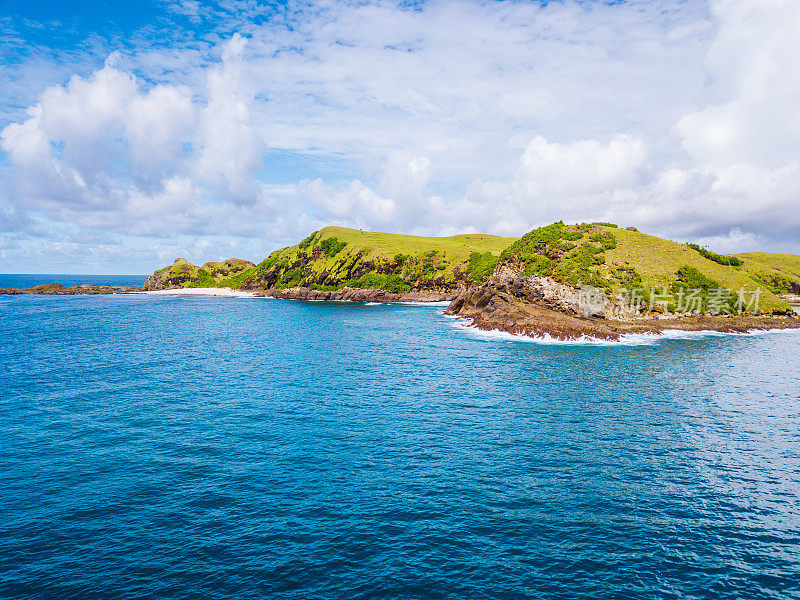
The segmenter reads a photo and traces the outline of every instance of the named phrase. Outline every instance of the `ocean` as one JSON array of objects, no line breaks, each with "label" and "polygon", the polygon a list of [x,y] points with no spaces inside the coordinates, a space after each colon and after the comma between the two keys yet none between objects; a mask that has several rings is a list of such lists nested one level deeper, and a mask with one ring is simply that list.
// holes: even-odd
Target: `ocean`
[{"label": "ocean", "polygon": [[122,286],[142,286],[147,276],[143,275],[85,275],[63,274],[0,274],[0,288],[26,288],[41,284],[56,283],[66,286],[71,286],[85,284]]},{"label": "ocean", "polygon": [[477,333],[442,315],[443,307],[299,302],[265,299],[125,295],[121,296],[0,296],[0,487],[0,598],[337,599],[746,599],[800,598],[800,332],[631,338],[624,344],[539,343]]}]

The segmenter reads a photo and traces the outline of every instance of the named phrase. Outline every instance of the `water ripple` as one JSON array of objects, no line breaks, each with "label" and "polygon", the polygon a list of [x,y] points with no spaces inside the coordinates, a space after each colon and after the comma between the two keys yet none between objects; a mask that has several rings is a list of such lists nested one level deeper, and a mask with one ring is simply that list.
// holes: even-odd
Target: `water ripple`
[{"label": "water ripple", "polygon": [[0,432],[0,485],[0,597],[29,598],[450,598],[567,599],[634,598],[800,598],[800,375],[790,357],[798,355],[799,334],[679,337],[633,345],[546,345],[461,334],[438,308],[385,305],[303,303],[212,298],[31,296],[0,299]]}]

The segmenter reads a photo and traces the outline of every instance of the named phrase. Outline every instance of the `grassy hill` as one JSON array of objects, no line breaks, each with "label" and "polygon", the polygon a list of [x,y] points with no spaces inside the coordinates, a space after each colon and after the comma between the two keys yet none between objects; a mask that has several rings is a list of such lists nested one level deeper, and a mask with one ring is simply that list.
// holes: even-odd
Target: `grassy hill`
[{"label": "grassy hill", "polygon": [[651,298],[651,289],[677,294],[700,288],[705,309],[715,288],[752,291],[761,285],[760,307],[762,311],[789,310],[788,304],[769,290],[777,291],[774,273],[800,284],[800,256],[752,254],[739,255],[743,264],[693,245],[681,244],[606,223],[588,223],[569,225],[559,222],[532,231],[518,239],[479,234],[470,234],[447,237],[425,237],[364,231],[339,227],[327,227],[312,234],[296,245],[275,251],[258,265],[237,259],[197,267],[182,259],[156,272],[145,284],[151,289],[162,287],[231,287],[235,289],[281,289],[304,287],[319,290],[335,290],[343,287],[384,289],[389,292],[452,290],[470,283],[481,284],[489,279],[498,265],[506,265],[523,274],[551,277],[562,283],[577,286],[590,284],[614,294],[624,288],[640,288],[646,301]]},{"label": "grassy hill", "polygon": [[482,234],[469,234],[446,237],[429,237],[369,232],[339,227],[326,227],[293,246],[274,252],[248,274],[240,286],[246,289],[259,288],[283,288],[302,286],[318,289],[337,289],[344,286],[368,288],[380,288],[395,292],[454,287],[467,281],[480,282],[490,276],[499,255],[514,239]]},{"label": "grassy hill", "polygon": [[155,271],[153,275],[147,278],[144,285],[145,289],[160,289],[174,287],[227,287],[227,283],[233,277],[255,267],[254,263],[245,260],[234,258],[219,262],[208,262],[199,267],[180,257],[170,266]]},{"label": "grassy hill", "polygon": [[[574,285],[593,285],[613,294],[623,288],[641,288],[646,301],[650,299],[652,288],[661,293],[666,287],[668,294],[677,294],[680,289],[701,289],[705,308],[711,289],[720,288],[737,291],[741,288],[751,292],[759,285],[740,267],[720,264],[708,258],[692,247],[641,233],[633,229],[621,229],[614,225],[601,223],[569,225],[560,222],[529,232],[502,253],[500,262],[512,265],[530,275],[550,276],[562,283]],[[764,311],[788,309],[788,305],[768,290],[762,290],[759,307]]]},{"label": "grassy hill", "polygon": [[[274,252],[258,265],[237,259],[197,267],[180,258],[173,265],[157,271],[145,283],[149,290],[164,287],[231,287],[235,289],[289,288],[299,286],[325,290],[345,287],[380,288],[395,292],[446,288],[450,289],[467,282],[481,283],[490,276],[500,254],[515,239],[482,234],[467,234],[448,237],[428,237],[370,232],[339,227],[327,227],[312,234],[298,244]],[[227,265],[227,272],[214,266]]]},{"label": "grassy hill", "polygon": [[743,270],[756,280],[775,293],[783,293],[800,294],[800,256],[789,254],[777,254],[757,252],[749,252],[733,255],[741,260]]}]

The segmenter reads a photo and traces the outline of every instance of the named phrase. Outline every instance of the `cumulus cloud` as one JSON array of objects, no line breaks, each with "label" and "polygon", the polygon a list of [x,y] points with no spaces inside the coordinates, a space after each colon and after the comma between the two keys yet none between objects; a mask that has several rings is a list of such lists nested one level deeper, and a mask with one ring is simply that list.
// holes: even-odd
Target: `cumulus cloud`
[{"label": "cumulus cloud", "polygon": [[260,89],[269,100],[258,118],[273,145],[304,150],[312,149],[381,161],[397,150],[427,157],[434,163],[439,178],[510,177],[520,152],[537,134],[556,142],[593,138],[604,139],[621,132],[635,131],[642,123],[661,132],[692,107],[692,100],[702,85],[702,31],[686,36],[679,44],[668,38],[670,30],[703,20],[705,12],[688,5],[679,10],[663,10],[656,5],[620,5],[561,3],[432,2],[416,6],[390,3],[326,4],[292,12],[290,31],[248,26],[252,68]]},{"label": "cumulus cloud", "polygon": [[770,0],[763,2],[744,0],[718,0],[712,4],[713,12],[720,26],[706,60],[709,79],[715,92],[729,96],[721,102],[714,102],[681,118],[676,127],[682,138],[683,145],[696,162],[721,166],[742,163],[779,167],[785,164],[788,157],[800,157],[800,115],[797,110],[797,102],[800,97],[800,80],[794,74],[795,67],[800,61],[800,42],[796,33],[800,28],[800,4],[791,0]]},{"label": "cumulus cloud", "polygon": [[118,57],[112,54],[102,68],[87,78],[75,76],[65,85],[48,88],[23,122],[9,124],[0,133],[0,147],[7,153],[17,173],[22,207],[40,210],[61,221],[82,226],[143,235],[168,235],[175,232],[212,233],[228,203],[255,205],[268,214],[272,207],[254,177],[261,166],[260,143],[250,127],[249,101],[240,54],[245,41],[237,34],[224,45],[221,62],[207,71],[205,95],[197,99],[193,91],[182,85],[159,84],[151,86],[115,66]]},{"label": "cumulus cloud", "polygon": [[528,145],[523,155],[518,181],[521,192],[533,196],[549,194],[560,196],[590,194],[633,185],[637,176],[643,168],[646,157],[643,140],[627,135],[617,134],[605,145],[596,140],[580,140],[568,143],[551,143],[541,136],[536,136]]},{"label": "cumulus cloud", "polygon": [[[668,237],[719,242],[721,250],[753,249],[755,243],[778,250],[800,251],[800,216],[798,210],[800,153],[796,107],[800,97],[800,85],[792,73],[800,47],[794,32],[800,24],[800,9],[796,3],[778,1],[755,3],[745,0],[728,0],[712,3],[711,14],[715,29],[705,64],[703,95],[711,100],[701,108],[677,115],[661,136],[648,141],[644,132],[616,131],[606,138],[564,138],[569,125],[554,140],[535,134],[513,165],[512,175],[505,179],[476,180],[467,186],[465,196],[445,202],[435,196],[417,193],[418,222],[479,227],[484,230],[504,234],[519,234],[531,226],[562,218],[568,220],[600,219],[636,225]],[[669,39],[707,32],[711,23],[701,20],[670,31]],[[685,155],[664,149],[672,144],[685,150]]]},{"label": "cumulus cloud", "polygon": [[322,210],[322,214],[326,220],[330,220],[336,223],[345,223],[352,226],[369,228],[382,227],[393,224],[396,211],[396,204],[393,199],[382,197],[371,188],[358,180],[352,181],[343,189],[339,190],[325,185],[321,178],[316,180],[303,182],[299,187],[299,192],[306,198]]},{"label": "cumulus cloud", "polygon": [[224,194],[239,203],[253,203],[259,199],[259,191],[254,176],[262,167],[261,155],[264,145],[251,126],[251,106],[253,99],[248,80],[248,67],[241,55],[247,41],[236,33],[224,46],[221,65],[210,70],[207,79],[208,96],[206,106],[201,112],[196,141],[201,150],[194,165],[194,177],[221,188]]},{"label": "cumulus cloud", "polygon": [[[172,13],[217,27],[194,44],[144,45],[112,56],[94,72],[45,89],[23,118],[13,119],[0,133],[8,171],[3,227],[21,231],[32,224],[122,237],[129,248],[147,248],[133,238],[179,236],[186,251],[262,248],[251,259],[327,223],[426,235],[478,231],[514,236],[551,221],[609,220],[673,238],[707,241],[724,250],[766,249],[800,251],[800,218],[795,207],[800,189],[800,84],[793,71],[800,58],[800,7],[792,0],[714,0],[709,3],[519,3],[515,2],[337,3],[291,2],[282,10],[238,2],[235,11],[198,1],[167,2]],[[264,174],[262,156],[296,156],[276,183]],[[158,253],[179,248],[161,241]]]}]

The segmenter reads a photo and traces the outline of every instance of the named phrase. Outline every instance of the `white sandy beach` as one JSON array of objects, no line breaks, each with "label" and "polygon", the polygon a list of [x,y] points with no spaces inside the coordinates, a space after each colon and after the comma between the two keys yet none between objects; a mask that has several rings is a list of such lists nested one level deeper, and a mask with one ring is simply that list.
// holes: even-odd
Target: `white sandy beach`
[{"label": "white sandy beach", "polygon": [[146,294],[159,295],[189,295],[234,297],[253,298],[258,297],[254,293],[245,291],[230,289],[232,288],[181,288],[177,289],[173,289],[150,291],[142,292]]}]

